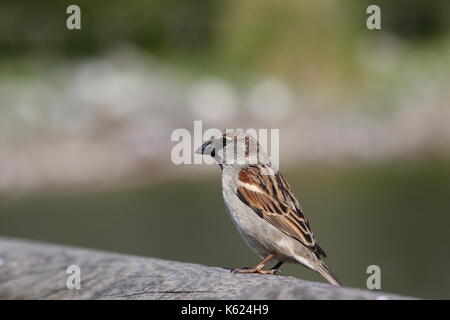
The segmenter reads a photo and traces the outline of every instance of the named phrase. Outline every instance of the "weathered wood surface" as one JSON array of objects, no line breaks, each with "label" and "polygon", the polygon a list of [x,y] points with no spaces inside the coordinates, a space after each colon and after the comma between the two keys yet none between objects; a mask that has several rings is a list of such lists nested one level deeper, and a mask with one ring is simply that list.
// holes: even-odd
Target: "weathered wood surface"
[{"label": "weathered wood surface", "polygon": [[[0,299],[402,299],[406,297],[372,291],[348,288],[338,288],[325,284],[311,282],[291,277],[283,276],[232,274],[229,269],[118,254],[99,251],[10,239],[0,238]],[[78,265],[81,270],[81,290],[69,289],[65,286],[69,274],[65,273],[69,265]]]}]

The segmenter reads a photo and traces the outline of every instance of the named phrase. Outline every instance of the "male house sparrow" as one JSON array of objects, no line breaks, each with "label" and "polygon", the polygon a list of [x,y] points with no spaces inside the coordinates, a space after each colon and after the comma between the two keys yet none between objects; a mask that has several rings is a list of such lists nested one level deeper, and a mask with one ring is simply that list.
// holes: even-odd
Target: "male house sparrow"
[{"label": "male house sparrow", "polygon": [[[251,136],[240,131],[236,131],[215,137],[203,144],[195,153],[212,156],[222,169],[222,185],[225,204],[235,226],[248,245],[263,259],[254,269],[236,269],[232,272],[246,273],[275,274],[280,266],[285,262],[299,263],[319,273],[334,286],[341,286],[340,282],[323,261],[326,255],[315,239],[308,222],[301,208],[290,187],[279,171],[272,168],[270,160],[257,141]],[[270,270],[262,269],[272,259],[278,260],[277,264]]]}]

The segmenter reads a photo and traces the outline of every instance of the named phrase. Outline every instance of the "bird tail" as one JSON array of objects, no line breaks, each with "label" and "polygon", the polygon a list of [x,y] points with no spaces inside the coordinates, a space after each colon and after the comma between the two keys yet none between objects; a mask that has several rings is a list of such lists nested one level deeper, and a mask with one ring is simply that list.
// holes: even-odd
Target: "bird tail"
[{"label": "bird tail", "polygon": [[317,265],[315,270],[320,274],[329,282],[333,285],[336,286],[341,287],[342,285],[342,283],[338,280],[336,275],[332,272],[326,264],[322,262],[318,262],[320,263]]}]

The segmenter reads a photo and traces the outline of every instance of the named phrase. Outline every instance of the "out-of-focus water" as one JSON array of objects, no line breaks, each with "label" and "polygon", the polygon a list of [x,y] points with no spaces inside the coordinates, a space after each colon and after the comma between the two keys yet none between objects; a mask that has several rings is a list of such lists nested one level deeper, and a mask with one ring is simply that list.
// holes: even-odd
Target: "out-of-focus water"
[{"label": "out-of-focus water", "polygon": [[[450,164],[441,162],[420,163],[420,164],[347,167],[310,167],[298,170],[286,170],[284,174],[298,196],[309,219],[318,241],[328,254],[327,262],[346,285],[365,288],[367,276],[366,267],[373,264],[379,265],[382,273],[381,282],[382,290],[425,298],[450,298],[450,254],[448,247],[450,240]],[[218,174],[196,180],[171,181],[163,184],[130,188],[120,191],[58,196],[48,195],[17,199],[3,199],[0,203],[0,234],[114,251],[232,268],[255,265],[259,259],[245,245],[226,214],[222,200],[219,171]],[[283,274],[320,281],[320,277],[300,266],[288,265],[282,268]]]}]

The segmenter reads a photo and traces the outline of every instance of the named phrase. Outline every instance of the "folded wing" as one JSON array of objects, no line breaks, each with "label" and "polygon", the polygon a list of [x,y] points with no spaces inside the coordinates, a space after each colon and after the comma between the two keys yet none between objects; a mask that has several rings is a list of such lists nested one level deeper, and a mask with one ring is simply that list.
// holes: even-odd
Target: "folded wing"
[{"label": "folded wing", "polygon": [[284,233],[289,236],[297,240],[315,253],[318,258],[326,257],[325,253],[316,242],[308,222],[301,208],[290,187],[279,171],[275,172],[270,166],[264,165],[253,165],[240,171],[237,178],[237,196],[260,217],[270,223]]}]

